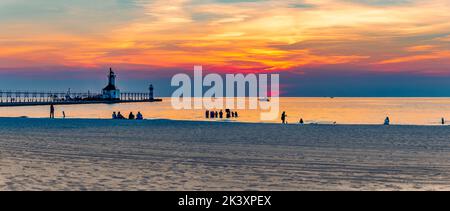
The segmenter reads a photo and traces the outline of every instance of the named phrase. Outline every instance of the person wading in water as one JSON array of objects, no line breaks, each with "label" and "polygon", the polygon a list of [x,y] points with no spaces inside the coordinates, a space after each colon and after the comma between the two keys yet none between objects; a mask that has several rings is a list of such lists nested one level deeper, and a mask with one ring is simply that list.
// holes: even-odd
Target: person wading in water
[{"label": "person wading in water", "polygon": [[281,116],[282,124],[286,124],[286,118],[287,116],[285,111],[284,110]]},{"label": "person wading in water", "polygon": [[53,104],[51,104],[50,107],[50,118],[53,119],[54,117],[55,109]]}]

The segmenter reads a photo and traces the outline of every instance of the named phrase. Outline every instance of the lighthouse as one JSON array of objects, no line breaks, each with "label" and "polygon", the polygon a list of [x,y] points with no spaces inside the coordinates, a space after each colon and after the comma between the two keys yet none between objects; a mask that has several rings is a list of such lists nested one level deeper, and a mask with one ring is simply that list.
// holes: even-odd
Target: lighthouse
[{"label": "lighthouse", "polygon": [[150,84],[149,89],[149,100],[154,100],[154,88],[152,84]]},{"label": "lighthouse", "polygon": [[102,91],[102,98],[106,100],[120,100],[120,90],[116,88],[115,82],[116,76],[111,67],[110,70],[108,78],[108,84]]}]

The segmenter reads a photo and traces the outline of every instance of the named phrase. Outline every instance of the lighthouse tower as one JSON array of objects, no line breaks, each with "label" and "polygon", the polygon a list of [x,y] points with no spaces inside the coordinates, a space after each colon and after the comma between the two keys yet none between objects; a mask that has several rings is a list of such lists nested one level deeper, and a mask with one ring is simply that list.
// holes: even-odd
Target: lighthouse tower
[{"label": "lighthouse tower", "polygon": [[150,84],[149,89],[149,100],[154,100],[154,88],[152,84]]},{"label": "lighthouse tower", "polygon": [[120,90],[116,88],[115,83],[116,76],[114,72],[113,73],[112,68],[110,68],[110,72],[108,78],[108,85],[103,89],[102,94],[102,98],[106,100],[120,100]]}]

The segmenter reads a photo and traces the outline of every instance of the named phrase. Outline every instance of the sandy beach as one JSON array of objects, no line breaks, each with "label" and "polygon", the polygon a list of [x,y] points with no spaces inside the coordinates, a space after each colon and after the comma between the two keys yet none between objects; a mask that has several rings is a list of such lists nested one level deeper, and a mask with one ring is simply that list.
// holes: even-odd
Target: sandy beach
[{"label": "sandy beach", "polygon": [[450,190],[450,131],[449,127],[431,126],[358,126],[354,125],[322,126],[310,126],[238,123],[217,123],[158,120],[136,121],[57,119],[36,119],[2,118],[0,122],[0,190]]}]

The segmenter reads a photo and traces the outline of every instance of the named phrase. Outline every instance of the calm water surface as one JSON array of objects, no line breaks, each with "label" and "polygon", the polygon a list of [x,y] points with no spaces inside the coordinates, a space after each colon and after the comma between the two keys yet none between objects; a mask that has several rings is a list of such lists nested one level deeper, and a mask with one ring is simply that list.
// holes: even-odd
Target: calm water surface
[{"label": "calm water surface", "polygon": [[[419,125],[439,125],[442,117],[450,122],[450,98],[332,98],[280,98],[280,110],[287,112],[289,123],[297,123],[301,117],[308,123],[331,124],[335,122],[338,124],[381,124],[384,120],[386,116],[390,117],[393,124]],[[204,120],[204,110],[176,110],[171,107],[171,98],[163,98],[163,102],[157,103],[142,103],[120,104],[76,105],[56,106],[56,116],[61,117],[64,110],[68,118],[110,118],[113,111],[120,111],[127,116],[130,111],[136,112],[139,111],[148,119],[200,120]],[[33,107],[6,107],[0,108],[0,117],[17,117],[21,116],[34,117],[48,117],[49,106],[35,106]],[[260,121],[260,110],[238,110],[240,117],[237,119],[233,119],[229,121],[252,122],[279,122],[279,120],[267,121]]]}]

